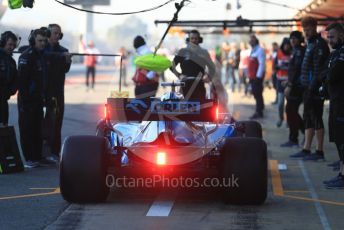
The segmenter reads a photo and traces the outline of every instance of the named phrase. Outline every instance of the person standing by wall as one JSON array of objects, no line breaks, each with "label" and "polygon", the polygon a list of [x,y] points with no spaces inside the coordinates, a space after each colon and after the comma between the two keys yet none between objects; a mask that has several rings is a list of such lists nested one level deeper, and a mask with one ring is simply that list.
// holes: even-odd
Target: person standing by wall
[{"label": "person standing by wall", "polygon": [[[90,89],[94,90],[95,85],[96,73],[96,68],[97,64],[101,61],[101,57],[99,56],[91,55],[94,54],[98,54],[100,53],[98,49],[95,46],[94,42],[92,41],[89,42],[87,47],[81,36],[80,40],[82,47],[82,48],[86,54],[92,54],[90,55],[85,56],[84,64],[86,67],[86,80],[85,82],[87,91]],[[89,81],[90,75],[91,77],[91,84]]]},{"label": "person standing by wall", "polygon": [[272,103],[272,105],[276,105],[278,102],[277,82],[276,70],[275,69],[273,65],[274,65],[274,60],[276,59],[277,55],[277,54],[279,47],[277,42],[273,42],[272,44],[272,48],[271,52],[270,59],[272,62],[272,73],[271,78],[273,87],[275,90],[276,91],[276,95],[275,99]]},{"label": "person standing by wall", "polygon": [[239,60],[238,60],[240,57],[240,55],[238,59],[237,53],[238,55],[238,48],[236,43],[232,42],[231,44],[230,42],[230,50],[228,54],[227,60],[226,71],[226,78],[229,79],[230,84],[230,88],[232,91],[233,92],[235,91],[235,87],[237,83],[237,79],[238,80],[236,76],[237,74],[237,64]]},{"label": "person standing by wall", "polygon": [[20,56],[18,62],[18,81],[19,85],[18,96],[19,123],[20,135],[20,140],[23,153],[26,160],[25,167],[30,168],[34,168],[40,166],[39,161],[42,160],[42,130],[43,108],[45,95],[43,90],[46,86],[46,82],[47,78],[46,74],[47,70],[47,64],[44,57],[44,49],[46,45],[46,31],[42,29],[36,29],[31,32],[29,38],[29,48],[24,51]]},{"label": "person standing by wall", "polygon": [[247,48],[247,43],[243,42],[241,42],[240,45],[240,57],[239,68],[239,72],[240,84],[241,82],[244,86],[244,95],[247,96],[248,94],[248,66],[249,58],[251,50]]},{"label": "person standing by wall", "polygon": [[13,52],[17,45],[18,38],[13,32],[9,31],[5,31],[5,32],[1,34],[0,41],[0,126],[2,125],[7,126],[9,118],[9,112],[8,101],[10,97],[16,93],[17,89],[17,68],[15,60],[12,57]]},{"label": "person standing by wall", "polygon": [[[234,76],[238,85],[238,89],[239,93],[241,89],[241,80],[239,78],[239,71],[240,55],[241,51],[240,47],[238,47],[237,43],[232,43],[233,48],[235,51],[234,60],[233,64]],[[235,89],[236,88],[233,88],[233,93]]]},{"label": "person standing by wall", "polygon": [[[303,115],[305,127],[305,143],[301,151],[291,155],[290,157],[297,158],[301,157],[305,160],[324,160],[324,155],[323,149],[324,135],[323,112],[324,102],[323,98],[319,95],[319,89],[321,85],[320,73],[326,69],[326,61],[329,55],[329,48],[326,42],[317,31],[317,20],[311,17],[304,17],[301,22],[307,42],[307,46],[301,69],[301,79],[302,83],[305,88],[304,95],[304,113]],[[316,152],[311,155],[311,146],[314,134],[315,134],[317,141]]]},{"label": "person standing by wall", "polygon": [[304,58],[305,48],[302,44],[304,41],[304,39],[301,32],[297,31],[293,31],[290,35],[290,41],[293,49],[288,69],[288,81],[285,88],[284,93],[287,100],[286,107],[287,121],[289,128],[289,140],[285,143],[281,144],[281,147],[289,147],[298,146],[299,142],[298,141],[299,131],[304,132],[304,126],[303,121],[298,111],[302,101],[304,89],[301,83],[301,69],[303,58]]},{"label": "person standing by wall", "polygon": [[47,107],[46,116],[46,120],[51,124],[50,129],[49,139],[48,141],[52,155],[47,157],[53,161],[58,161],[61,148],[61,132],[63,120],[64,112],[64,92],[65,74],[70,70],[71,62],[71,56],[66,48],[60,45],[59,41],[63,38],[63,34],[61,28],[58,24],[49,24],[47,28],[47,32],[48,42],[45,48],[45,55],[50,61],[49,67],[47,71],[48,77],[48,84],[46,90],[46,109]]},{"label": "person standing by wall", "polygon": [[230,69],[228,56],[230,51],[230,47],[228,43],[229,42],[223,42],[221,46],[222,52],[222,58],[221,62],[222,62],[223,71],[221,71],[221,73],[223,72],[224,81],[222,78],[223,84],[225,87],[228,83],[229,84],[230,73],[229,72]]},{"label": "person standing by wall", "polygon": [[334,50],[331,54],[328,63],[328,73],[325,80],[327,87],[326,86],[329,96],[330,103],[329,124],[329,130],[330,142],[334,142],[337,148],[340,160],[340,170],[339,174],[335,177],[329,180],[324,181],[326,188],[331,189],[337,189],[344,188],[344,80],[343,76],[344,70],[344,26],[339,23],[333,23],[327,27],[329,44]]},{"label": "person standing by wall", "polygon": [[285,100],[284,91],[288,78],[288,69],[289,63],[291,56],[291,47],[290,43],[289,38],[284,38],[282,42],[279,50],[278,50],[274,65],[275,71],[276,71],[277,83],[278,105],[279,120],[276,122],[277,127],[281,127],[282,124],[284,120],[284,108]]},{"label": "person standing by wall", "polygon": [[211,76],[211,81],[208,82],[210,87],[209,93],[210,97],[210,99],[214,99],[218,101],[219,111],[223,112],[224,113],[229,113],[228,102],[228,95],[226,90],[222,82],[222,67],[223,69],[222,63],[222,59],[223,53],[222,55],[223,50],[221,49],[220,45],[216,45],[214,52],[214,55],[212,56],[211,57],[216,69],[215,71],[215,75]]},{"label": "person standing by wall", "polygon": [[248,68],[248,74],[252,88],[252,93],[255,99],[256,103],[256,107],[255,112],[249,119],[256,119],[263,118],[264,103],[263,94],[263,84],[265,72],[265,63],[266,57],[265,50],[259,45],[259,41],[255,35],[251,35],[249,42],[252,48],[249,61]]}]

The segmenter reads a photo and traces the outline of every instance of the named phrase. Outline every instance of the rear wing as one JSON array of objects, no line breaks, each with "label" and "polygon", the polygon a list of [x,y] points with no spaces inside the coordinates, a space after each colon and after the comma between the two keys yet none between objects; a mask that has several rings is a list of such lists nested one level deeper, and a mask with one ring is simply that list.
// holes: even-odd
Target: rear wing
[{"label": "rear wing", "polygon": [[217,105],[215,101],[206,99],[207,100],[169,101],[163,101],[154,98],[148,99],[122,98],[107,98],[106,115],[107,119],[126,122],[127,121],[190,121],[211,122],[215,121],[218,115]]}]

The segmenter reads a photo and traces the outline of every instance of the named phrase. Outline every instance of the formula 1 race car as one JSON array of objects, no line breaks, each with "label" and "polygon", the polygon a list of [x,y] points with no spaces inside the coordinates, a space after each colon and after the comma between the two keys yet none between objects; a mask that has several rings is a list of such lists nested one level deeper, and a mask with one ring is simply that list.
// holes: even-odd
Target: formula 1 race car
[{"label": "formula 1 race car", "polygon": [[185,100],[181,94],[175,92],[175,88],[183,83],[165,83],[165,86],[172,86],[171,92],[165,94],[160,98],[137,99],[123,98],[108,98],[104,111],[104,118],[97,124],[96,136],[71,136],[66,138],[63,145],[60,166],[60,187],[63,198],[69,202],[77,203],[101,202],[106,200],[110,189],[107,182],[107,175],[112,175],[116,178],[125,176],[126,178],[143,177],[160,174],[169,177],[178,177],[182,175],[194,178],[207,178],[230,179],[237,178],[237,186],[224,186],[219,189],[226,203],[237,204],[263,204],[267,195],[267,147],[262,137],[262,129],[259,123],[252,121],[236,122],[229,114],[220,113],[216,101],[210,99],[204,100]]}]

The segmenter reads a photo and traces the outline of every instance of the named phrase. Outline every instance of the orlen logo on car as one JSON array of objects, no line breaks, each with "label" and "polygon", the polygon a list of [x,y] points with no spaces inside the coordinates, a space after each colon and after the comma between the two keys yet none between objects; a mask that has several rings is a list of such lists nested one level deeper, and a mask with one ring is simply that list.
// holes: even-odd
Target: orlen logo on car
[{"label": "orlen logo on car", "polygon": [[177,102],[169,102],[153,101],[151,104],[151,110],[150,108],[151,113],[156,114],[169,114],[173,115],[184,114],[200,114],[200,102],[192,102],[188,101],[184,102],[179,101]]}]

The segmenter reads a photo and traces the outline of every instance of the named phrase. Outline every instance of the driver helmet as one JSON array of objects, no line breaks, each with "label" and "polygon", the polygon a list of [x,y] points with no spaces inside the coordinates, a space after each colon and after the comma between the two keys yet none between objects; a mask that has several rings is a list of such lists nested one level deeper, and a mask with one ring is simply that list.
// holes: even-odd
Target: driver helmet
[{"label": "driver helmet", "polygon": [[175,100],[173,101],[178,100],[183,100],[184,98],[184,97],[181,93],[175,92],[167,92],[169,93],[164,93],[161,98],[161,101],[168,101]]}]

